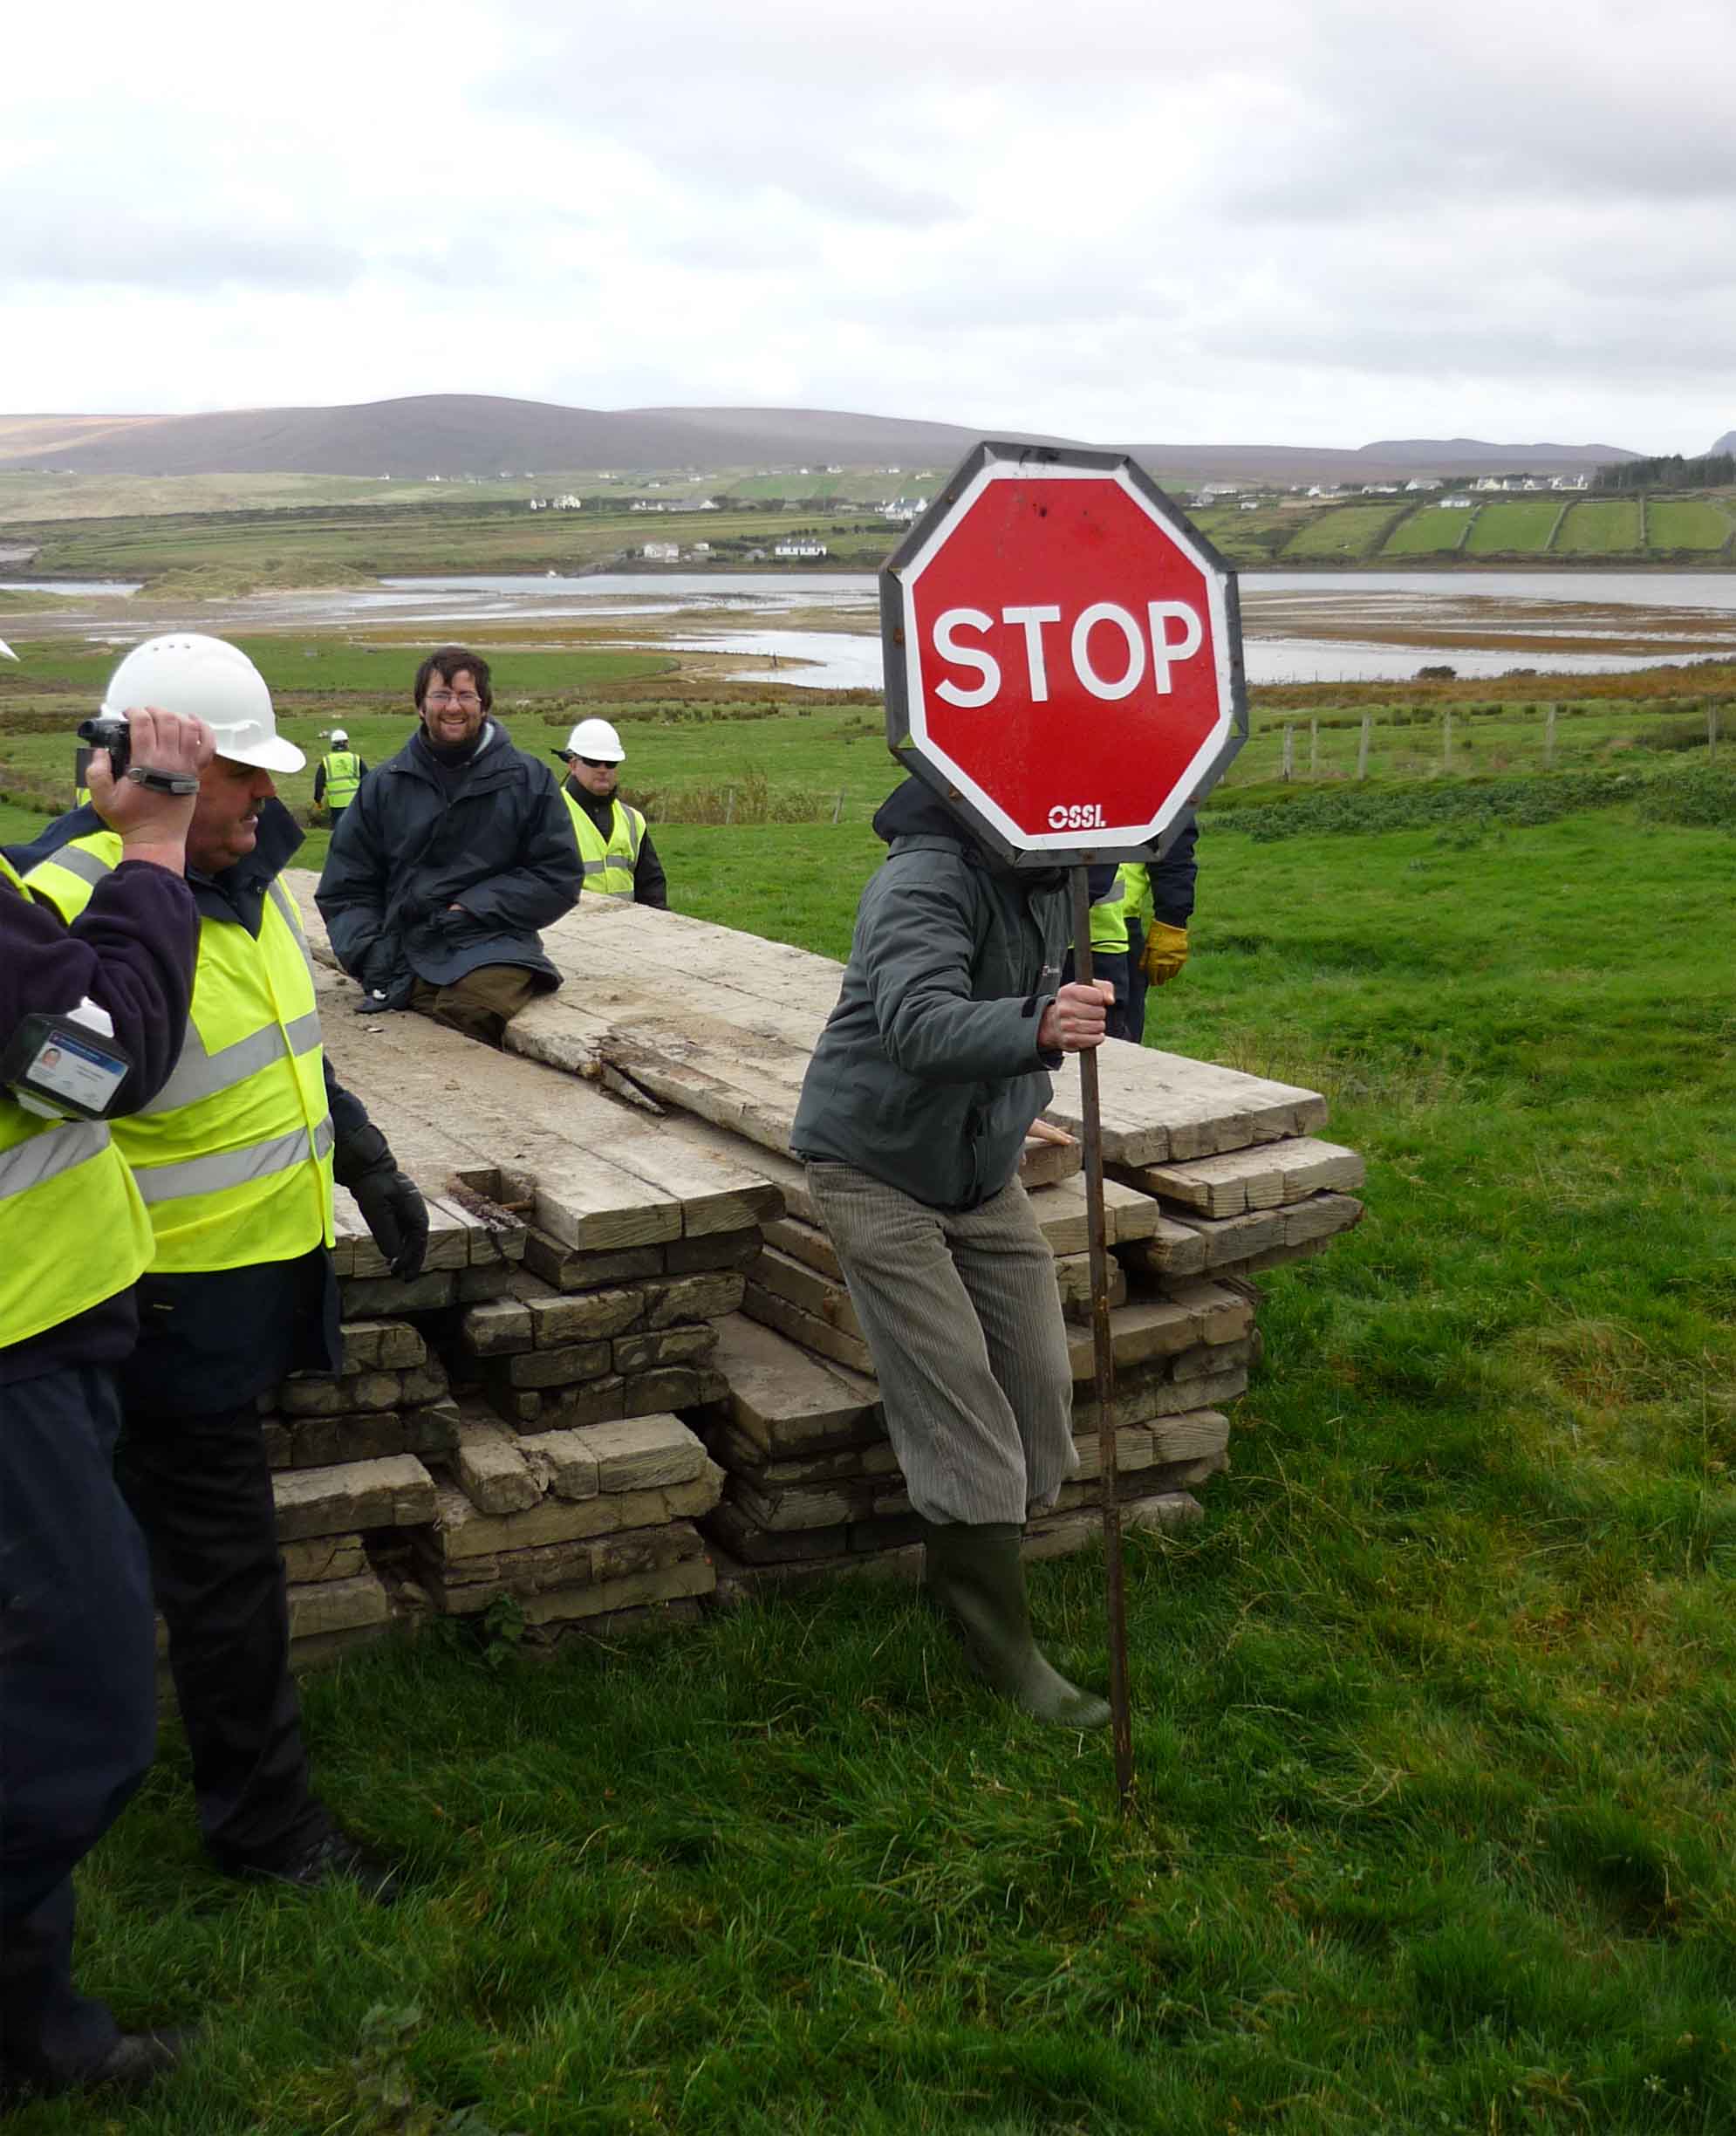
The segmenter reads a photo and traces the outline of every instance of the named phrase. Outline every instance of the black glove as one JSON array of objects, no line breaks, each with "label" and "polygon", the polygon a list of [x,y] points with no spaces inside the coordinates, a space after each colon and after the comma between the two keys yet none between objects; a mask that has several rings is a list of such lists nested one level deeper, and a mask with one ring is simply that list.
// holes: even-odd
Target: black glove
[{"label": "black glove", "polygon": [[393,1277],[406,1280],[420,1272],[427,1246],[429,1225],[427,1208],[416,1184],[403,1172],[394,1167],[367,1173],[349,1187],[378,1247],[388,1262]]},{"label": "black glove", "polygon": [[415,1276],[421,1268],[429,1229],[427,1208],[414,1182],[397,1167],[383,1133],[368,1121],[340,1137],[333,1152],[334,1177],[353,1195],[377,1246],[388,1263],[393,1277],[401,1280]]}]

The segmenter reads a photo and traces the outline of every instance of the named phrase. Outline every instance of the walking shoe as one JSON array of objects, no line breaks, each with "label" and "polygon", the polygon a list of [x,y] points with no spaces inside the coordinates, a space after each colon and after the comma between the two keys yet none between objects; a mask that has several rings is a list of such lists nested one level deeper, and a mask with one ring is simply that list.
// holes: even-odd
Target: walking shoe
[{"label": "walking shoe", "polygon": [[335,1826],[284,1864],[275,1867],[246,1866],[236,1872],[249,1880],[286,1884],[311,1891],[346,1880],[354,1883],[364,1900],[388,1907],[401,1895],[402,1878],[398,1866],[344,1830]]},{"label": "walking shoe", "polygon": [[1035,1643],[1029,1618],[1021,1547],[1022,1531],[1015,1523],[925,1523],[925,1593],[949,1614],[975,1670],[991,1688],[1039,1720],[1080,1729],[1100,1728],[1110,1721],[1107,1702],[1074,1685],[1052,1667]]}]

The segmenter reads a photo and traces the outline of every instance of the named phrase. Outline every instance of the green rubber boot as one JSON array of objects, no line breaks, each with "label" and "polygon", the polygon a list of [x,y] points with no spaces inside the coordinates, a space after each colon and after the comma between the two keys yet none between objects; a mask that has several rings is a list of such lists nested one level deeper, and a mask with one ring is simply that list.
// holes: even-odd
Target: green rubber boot
[{"label": "green rubber boot", "polygon": [[1078,1729],[1101,1728],[1111,1719],[1106,1701],[1076,1687],[1052,1667],[1035,1645],[1030,1623],[1021,1548],[1022,1530],[1017,1523],[925,1523],[925,1592],[953,1619],[974,1669],[991,1688],[1039,1720]]}]

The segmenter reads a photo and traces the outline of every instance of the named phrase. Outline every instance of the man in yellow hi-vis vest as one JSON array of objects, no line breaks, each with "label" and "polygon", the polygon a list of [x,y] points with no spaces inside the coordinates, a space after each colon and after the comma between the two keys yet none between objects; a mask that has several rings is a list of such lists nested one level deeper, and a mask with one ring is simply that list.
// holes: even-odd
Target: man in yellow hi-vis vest
[{"label": "man in yellow hi-vis vest", "polygon": [[324,808],[334,822],[354,798],[368,767],[364,758],[349,748],[346,730],[337,727],[330,736],[331,750],[316,768],[312,798],[315,809]]},{"label": "man in yellow hi-vis vest", "polygon": [[564,760],[569,772],[561,790],[572,819],[584,871],[584,894],[612,896],[660,910],[667,907],[666,880],[642,813],[618,798],[619,769],[625,754],[616,729],[609,722],[593,716],[574,726],[563,750],[552,752]]},{"label": "man in yellow hi-vis vest", "polygon": [[[111,680],[104,712],[120,716],[147,702],[203,715],[215,733],[216,758],[204,770],[187,842],[188,876],[201,916],[198,967],[188,1035],[171,1078],[141,1115],[116,1131],[153,1222],[154,1262],[140,1285],[142,1339],[121,1380],[125,1419],[116,1475],[148,1542],[208,1849],[226,1872],[310,1885],[352,1875],[376,1896],[391,1889],[391,1871],[338,1827],[311,1790],[288,1653],[287,1605],[257,1398],[293,1371],[339,1369],[338,1296],[331,1263],[333,1176],[351,1190],[395,1275],[415,1273],[427,1240],[427,1211],[379,1132],[325,1068],[311,963],[295,904],[278,878],[302,835],[275,793],[271,774],[301,769],[302,752],[277,733],[269,690],[245,654],[218,640],[185,633],[149,640],[125,658]],[[30,851],[29,885],[72,918],[117,864],[118,841],[92,811],[62,818]]]},{"label": "man in yellow hi-vis vest", "polygon": [[145,779],[116,781],[106,750],[94,753],[90,777],[120,858],[73,927],[25,891],[20,873],[0,853],[0,2112],[23,2093],[143,2086],[180,2058],[179,2034],[121,2031],[108,2008],[72,1986],[73,1869],[123,1809],[147,1770],[154,1749],[154,1660],[149,1571],[143,1539],[114,1482],[112,1452],[122,1422],[117,1371],[137,1338],[134,1284],[153,1250],[150,1221],[109,1125],[149,1104],[169,1075],[181,1046],[194,983],[198,914],[182,876],[194,793],[213,737],[198,722],[145,710],[133,723],[133,757]]}]

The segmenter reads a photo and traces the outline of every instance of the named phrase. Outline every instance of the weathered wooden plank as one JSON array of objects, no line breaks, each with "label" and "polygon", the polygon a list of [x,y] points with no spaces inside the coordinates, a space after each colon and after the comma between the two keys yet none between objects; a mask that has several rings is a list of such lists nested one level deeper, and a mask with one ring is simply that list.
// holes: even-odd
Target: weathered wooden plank
[{"label": "weathered wooden plank", "polygon": [[865,1374],[872,1374],[872,1357],[865,1341],[755,1283],[748,1282],[742,1310],[749,1318],[775,1329],[817,1355]]},{"label": "weathered wooden plank", "polygon": [[804,1262],[768,1246],[747,1273],[748,1282],[786,1300],[865,1344],[865,1338],[844,1285]]},{"label": "weathered wooden plank", "polygon": [[1117,1174],[1128,1184],[1216,1219],[1292,1202],[1323,1190],[1354,1192],[1364,1183],[1364,1160],[1352,1149],[1307,1136],[1275,1141],[1238,1151],[1158,1165],[1121,1168]]}]

